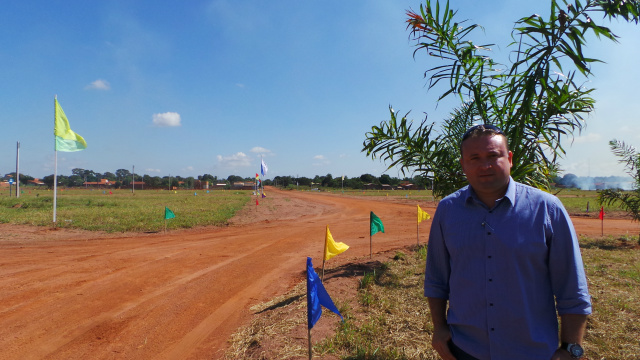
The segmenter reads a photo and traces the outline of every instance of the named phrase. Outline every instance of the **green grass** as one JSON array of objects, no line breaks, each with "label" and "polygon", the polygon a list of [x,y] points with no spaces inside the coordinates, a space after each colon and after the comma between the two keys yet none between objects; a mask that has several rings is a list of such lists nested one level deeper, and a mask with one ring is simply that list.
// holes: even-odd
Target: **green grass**
[{"label": "green grass", "polygon": [[[424,265],[426,254],[426,246],[408,248],[402,252],[389,253],[389,260],[353,280],[353,294],[330,294],[344,318],[344,323],[332,314],[327,314],[324,322],[335,322],[335,332],[323,339],[314,340],[313,352],[315,357],[322,358],[326,355],[341,359],[389,359],[393,360],[420,359],[440,359],[430,345],[433,329],[426,299],[423,295]],[[622,237],[581,238],[580,243],[592,300],[593,312],[588,321],[584,345],[586,358],[595,359],[637,360],[640,353],[640,251],[634,242]],[[226,357],[236,359],[263,359],[260,344],[267,336],[270,344],[282,344],[282,350],[276,350],[269,346],[268,358],[302,358],[306,356],[306,338],[297,339],[291,335],[296,327],[306,329],[306,301],[303,282],[290,294],[283,296],[294,300],[279,308],[260,313],[236,340],[231,342],[235,354],[228,353]],[[255,349],[250,357],[247,349]],[[329,282],[324,286],[331,288],[333,283]],[[364,293],[368,301],[362,302]]]},{"label": "green grass", "polygon": [[[410,255],[398,257],[398,253],[388,262],[375,271],[380,274],[373,281],[369,282],[366,291],[373,300],[365,305],[359,312],[346,306],[350,311],[344,323],[339,323],[335,337],[326,339],[317,346],[319,352],[333,353],[343,359],[438,359],[429,346],[432,329],[427,312],[427,304],[421,293],[424,274],[425,247],[420,247]],[[593,305],[593,312],[588,321],[588,328],[584,343],[587,357],[591,359],[637,359],[640,352],[640,258],[640,250],[624,238],[586,238],[580,239]],[[358,292],[363,292],[363,287],[359,286]]]},{"label": "green grass", "polygon": [[[157,190],[136,190],[134,194],[129,190],[108,190],[75,189],[58,191],[57,202],[57,227],[112,232],[156,232],[164,229],[164,210],[165,206],[172,210],[176,217],[167,221],[167,229],[188,228],[211,225],[223,225],[250,200],[250,191],[229,191],[183,190],[179,191]],[[6,223],[45,226],[51,226],[53,221],[53,191],[30,189],[17,198],[6,195],[0,196],[0,223]]]}]

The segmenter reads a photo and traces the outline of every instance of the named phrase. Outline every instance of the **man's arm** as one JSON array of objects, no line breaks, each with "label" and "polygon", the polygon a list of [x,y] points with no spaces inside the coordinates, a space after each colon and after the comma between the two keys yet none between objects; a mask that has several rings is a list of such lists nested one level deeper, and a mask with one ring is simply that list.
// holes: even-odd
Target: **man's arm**
[{"label": "man's arm", "polygon": [[[575,314],[565,314],[560,316],[561,318],[561,342],[581,344],[585,332],[587,320],[587,315]],[[572,359],[567,351],[563,349],[557,349],[551,359],[552,360]]]},{"label": "man's arm", "polygon": [[432,320],[434,331],[432,338],[432,346],[444,360],[456,360],[449,348],[448,344],[451,339],[451,334],[446,318],[447,299],[429,297],[428,302]]}]

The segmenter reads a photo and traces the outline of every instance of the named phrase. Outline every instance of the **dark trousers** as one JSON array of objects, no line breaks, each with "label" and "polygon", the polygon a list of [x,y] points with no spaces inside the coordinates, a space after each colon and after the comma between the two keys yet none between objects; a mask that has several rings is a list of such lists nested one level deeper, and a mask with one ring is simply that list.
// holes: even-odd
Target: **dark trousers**
[{"label": "dark trousers", "polygon": [[449,348],[450,350],[457,360],[480,360],[470,355],[458,347],[451,341],[449,341]]}]

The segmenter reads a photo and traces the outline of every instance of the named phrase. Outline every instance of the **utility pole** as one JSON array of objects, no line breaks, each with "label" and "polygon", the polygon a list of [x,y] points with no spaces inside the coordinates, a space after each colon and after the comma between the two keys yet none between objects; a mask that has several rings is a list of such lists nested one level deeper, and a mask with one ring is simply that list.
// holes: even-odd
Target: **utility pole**
[{"label": "utility pole", "polygon": [[133,164],[132,169],[132,193],[136,192],[135,191],[135,167]]},{"label": "utility pole", "polygon": [[17,142],[17,147],[16,166],[16,198],[19,198],[20,194],[20,187],[19,182],[20,184],[19,173],[19,158],[20,142]]}]

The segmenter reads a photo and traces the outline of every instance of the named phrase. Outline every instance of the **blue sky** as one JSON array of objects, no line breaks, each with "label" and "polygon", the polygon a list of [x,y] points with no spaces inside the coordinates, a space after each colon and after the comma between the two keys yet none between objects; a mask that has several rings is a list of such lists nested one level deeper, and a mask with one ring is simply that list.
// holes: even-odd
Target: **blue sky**
[{"label": "blue sky", "polygon": [[[430,121],[443,121],[452,107],[446,102],[436,104],[437,91],[428,92],[423,74],[433,63],[423,54],[413,57],[414,49],[405,25],[406,9],[419,9],[419,0],[279,1],[212,0],[208,1],[53,1],[4,1],[1,14],[0,86],[0,174],[15,171],[16,141],[21,141],[20,172],[39,178],[54,173],[53,111],[55,94],[66,113],[73,130],[84,137],[89,145],[85,151],[58,154],[58,174],[69,175],[74,167],[103,172],[124,168],[152,176],[179,175],[184,177],[210,174],[225,178],[231,174],[249,177],[258,172],[261,156],[270,168],[266,178],[282,175],[305,176],[326,175],[355,177],[367,173],[379,176],[386,171],[385,163],[368,158],[360,151],[367,131],[389,118],[388,105],[420,122],[426,112]],[[592,67],[595,75],[586,86],[595,87],[596,111],[587,120],[587,129],[571,143],[566,142],[567,156],[560,162],[564,171],[583,176],[624,175],[624,168],[610,152],[607,141],[615,137],[640,148],[640,125],[637,112],[640,47],[640,26],[614,23],[610,25],[621,38],[619,44],[590,39],[586,53],[608,63]],[[485,2],[467,0],[451,2],[461,17],[486,27],[472,38],[478,43],[496,43],[495,56],[507,56],[513,22],[521,17],[549,11],[546,2],[512,0]],[[395,169],[387,174],[401,177]]]}]

